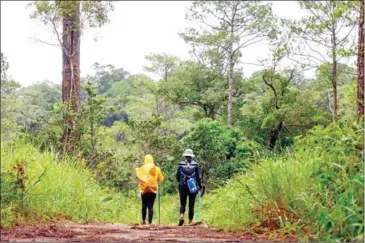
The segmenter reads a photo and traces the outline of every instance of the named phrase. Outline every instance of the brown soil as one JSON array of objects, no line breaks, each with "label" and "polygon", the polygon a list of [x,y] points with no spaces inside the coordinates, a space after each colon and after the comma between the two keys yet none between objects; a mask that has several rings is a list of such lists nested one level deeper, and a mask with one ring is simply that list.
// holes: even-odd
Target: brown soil
[{"label": "brown soil", "polygon": [[79,224],[68,222],[60,222],[49,225],[23,226],[18,226],[10,230],[1,229],[1,242],[249,242],[298,241],[295,237],[289,235],[284,238],[273,237],[268,238],[267,234],[257,234],[253,232],[227,232],[220,230],[211,229],[207,225],[199,224],[191,226],[184,226],[180,227],[176,226],[157,225],[153,226],[126,225],[106,223],[99,223]]}]

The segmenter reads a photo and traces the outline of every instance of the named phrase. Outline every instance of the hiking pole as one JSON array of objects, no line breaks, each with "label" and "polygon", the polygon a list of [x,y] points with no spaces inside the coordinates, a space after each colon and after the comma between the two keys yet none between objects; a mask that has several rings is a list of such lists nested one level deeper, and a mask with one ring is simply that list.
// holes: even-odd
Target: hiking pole
[{"label": "hiking pole", "polygon": [[159,226],[160,224],[160,217],[161,219],[160,215],[161,217],[160,210],[160,198],[161,200],[160,191],[160,186],[158,186],[158,216],[159,214],[158,222]]},{"label": "hiking pole", "polygon": [[[139,224],[138,223],[138,212],[139,211],[135,210],[135,223]],[[137,204],[138,206],[138,189],[137,192],[135,195],[136,206]]]},{"label": "hiking pole", "polygon": [[197,220],[199,223],[200,219],[200,206],[201,194],[199,190],[198,197],[198,207]]},{"label": "hiking pole", "polygon": [[205,192],[205,187],[203,184],[201,191],[198,192],[198,210],[197,217],[197,221],[200,221],[200,203],[201,199]]}]

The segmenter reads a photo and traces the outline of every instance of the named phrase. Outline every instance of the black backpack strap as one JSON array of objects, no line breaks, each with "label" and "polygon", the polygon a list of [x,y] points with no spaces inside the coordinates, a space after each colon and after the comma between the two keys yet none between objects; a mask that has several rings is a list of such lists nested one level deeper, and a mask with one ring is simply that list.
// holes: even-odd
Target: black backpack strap
[{"label": "black backpack strap", "polygon": [[180,171],[183,176],[186,177],[191,178],[195,177],[195,173],[196,175],[195,171],[190,175],[185,174],[182,170]]}]

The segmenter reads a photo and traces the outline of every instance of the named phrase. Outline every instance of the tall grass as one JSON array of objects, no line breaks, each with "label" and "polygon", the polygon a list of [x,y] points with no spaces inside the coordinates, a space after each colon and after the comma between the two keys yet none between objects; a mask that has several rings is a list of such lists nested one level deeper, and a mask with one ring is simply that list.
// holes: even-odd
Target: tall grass
[{"label": "tall grass", "polygon": [[364,230],[363,213],[364,201],[364,169],[362,153],[362,129],[354,125],[340,127],[333,124],[326,128],[317,128],[307,137],[298,139],[292,151],[288,150],[286,154],[270,158],[261,158],[258,164],[252,166],[248,173],[240,175],[230,181],[224,186],[212,192],[204,201],[204,218],[212,225],[226,229],[242,228],[252,224],[268,221],[274,221],[280,228],[294,229],[303,236],[303,240],[340,241],[352,241],[362,239]]},{"label": "tall grass", "polygon": [[89,170],[85,168],[80,161],[65,157],[61,157],[57,154],[53,152],[46,152],[42,153],[36,148],[28,144],[21,142],[11,145],[1,145],[1,227],[9,227],[18,222],[39,220],[62,219],[68,219],[81,222],[98,220],[115,222],[121,220],[124,208],[131,200],[119,194],[103,189],[97,184]]}]

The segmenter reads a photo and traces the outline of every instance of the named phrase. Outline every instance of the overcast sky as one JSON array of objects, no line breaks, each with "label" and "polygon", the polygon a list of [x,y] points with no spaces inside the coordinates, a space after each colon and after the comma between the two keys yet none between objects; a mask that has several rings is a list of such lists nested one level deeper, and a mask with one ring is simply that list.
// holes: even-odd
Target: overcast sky
[{"label": "overcast sky", "polygon": [[[81,76],[93,73],[92,65],[95,61],[104,64],[111,64],[117,67],[122,67],[131,74],[143,73],[143,67],[146,63],[143,57],[149,53],[165,53],[175,55],[183,59],[189,59],[189,46],[178,36],[178,32],[182,31],[187,24],[185,20],[185,14],[190,2],[186,1],[157,2],[147,1],[120,1],[115,4],[115,11],[110,14],[111,22],[99,29],[88,29],[81,38]],[[17,81],[25,86],[38,81],[49,80],[55,83],[61,83],[62,57],[61,50],[57,47],[37,43],[31,39],[35,37],[52,42],[52,34],[44,25],[29,19],[30,9],[25,9],[29,1],[1,1],[1,50],[5,55],[10,63],[9,74]],[[273,3],[274,13],[280,17],[297,18],[301,17],[301,10],[296,2],[281,1]],[[245,61],[255,61],[259,58],[264,58],[268,54],[266,45],[256,45],[244,51]],[[259,68],[251,65],[244,65],[244,74],[248,76]],[[96,43],[93,37],[98,37]]]}]

